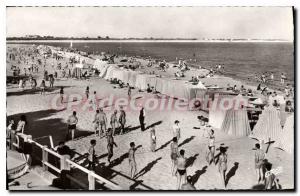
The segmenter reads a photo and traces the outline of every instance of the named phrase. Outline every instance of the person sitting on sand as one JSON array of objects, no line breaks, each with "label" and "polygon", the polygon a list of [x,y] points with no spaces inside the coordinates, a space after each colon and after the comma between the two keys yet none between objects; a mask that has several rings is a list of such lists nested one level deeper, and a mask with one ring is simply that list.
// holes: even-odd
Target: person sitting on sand
[{"label": "person sitting on sand", "polygon": [[146,89],[147,93],[151,93],[152,91],[150,84],[147,84],[147,91]]},{"label": "person sitting on sand", "polygon": [[268,162],[265,165],[266,171],[265,176],[265,180],[264,182],[265,186],[265,190],[279,190],[280,188],[279,184],[278,183],[279,180],[278,180],[276,176],[272,171],[271,168],[272,170],[272,164]]},{"label": "person sitting on sand", "polygon": [[196,190],[195,186],[192,184],[192,176],[188,175],[190,176],[187,176],[186,180],[187,182],[183,184],[182,183],[181,190]]},{"label": "person sitting on sand", "polygon": [[187,159],[184,157],[185,151],[185,150],[181,149],[183,150],[180,150],[179,156],[177,160],[177,189],[180,190],[180,189],[182,185],[182,184],[186,183],[186,178],[187,174],[186,169],[186,163]]},{"label": "person sitting on sand", "polygon": [[67,121],[68,125],[68,131],[66,136],[66,140],[68,140],[70,133],[71,131],[71,136],[72,140],[74,140],[74,136],[76,128],[77,122],[78,124],[78,119],[76,115],[76,111],[73,111],[72,115],[69,116]]},{"label": "person sitting on sand", "polygon": [[133,178],[134,178],[134,177],[136,174],[137,167],[135,157],[135,151],[136,151],[135,147],[135,143],[133,142],[130,143],[130,148],[128,154],[129,163],[130,169],[130,177]]},{"label": "person sitting on sand", "polygon": [[96,157],[95,152],[96,140],[94,139],[93,138],[90,142],[91,145],[88,151],[88,160],[89,164],[88,165],[88,169],[92,168],[92,171],[95,171],[95,167]]},{"label": "person sitting on sand", "polygon": [[171,164],[172,162],[171,170],[173,177],[175,174],[175,170],[177,162],[178,154],[179,156],[178,151],[178,142],[176,137],[173,137],[171,145],[170,144],[171,150]]}]

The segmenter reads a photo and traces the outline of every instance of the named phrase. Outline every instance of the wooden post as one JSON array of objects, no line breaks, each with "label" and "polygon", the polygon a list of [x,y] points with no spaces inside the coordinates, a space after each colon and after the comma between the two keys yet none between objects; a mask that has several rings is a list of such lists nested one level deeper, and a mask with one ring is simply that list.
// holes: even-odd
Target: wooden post
[{"label": "wooden post", "polygon": [[89,190],[95,190],[95,179],[93,175],[91,175],[95,172],[91,171],[88,173]]},{"label": "wooden post", "polygon": [[48,153],[45,149],[47,148],[47,146],[43,146],[42,151],[42,159],[43,167],[44,171],[47,171],[48,169],[48,167],[44,164],[48,162]]}]

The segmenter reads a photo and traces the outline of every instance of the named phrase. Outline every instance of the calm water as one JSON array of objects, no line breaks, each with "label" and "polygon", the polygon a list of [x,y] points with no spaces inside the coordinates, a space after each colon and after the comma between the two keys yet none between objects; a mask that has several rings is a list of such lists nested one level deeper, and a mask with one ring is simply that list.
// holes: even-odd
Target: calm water
[{"label": "calm water", "polygon": [[[112,53],[142,56],[149,56],[170,61],[175,61],[176,57],[186,59],[196,59],[197,61],[192,63],[207,68],[213,67],[217,64],[224,64],[226,75],[244,80],[254,80],[254,75],[260,75],[264,72],[273,72],[276,80],[280,80],[280,74],[284,72],[287,76],[290,83],[293,83],[294,77],[294,58],[293,54],[294,50],[292,43],[210,43],[187,43],[177,42],[179,43],[161,42],[150,43],[148,42],[128,42],[124,43],[111,42],[100,43],[73,43],[73,47],[83,51],[99,53],[103,51]],[[52,43],[46,42],[40,44],[45,44],[63,47],[69,47],[70,43],[60,43],[62,42]]]}]

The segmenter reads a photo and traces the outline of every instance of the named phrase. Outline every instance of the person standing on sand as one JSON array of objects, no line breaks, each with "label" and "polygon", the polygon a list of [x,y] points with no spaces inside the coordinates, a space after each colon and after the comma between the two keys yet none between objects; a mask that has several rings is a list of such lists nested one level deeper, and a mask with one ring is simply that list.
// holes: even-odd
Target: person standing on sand
[{"label": "person standing on sand", "polygon": [[186,183],[186,175],[187,177],[186,168],[186,158],[184,156],[185,152],[186,151],[182,149],[181,151],[180,149],[180,154],[177,160],[177,189],[180,190],[180,189],[182,185],[182,184]]},{"label": "person standing on sand", "polygon": [[114,145],[116,147],[118,147],[116,143],[114,142],[113,133],[111,128],[109,128],[107,132],[107,143],[108,157],[108,161],[109,165],[111,163],[111,159],[113,155],[113,149]]},{"label": "person standing on sand", "polygon": [[226,150],[225,148],[221,146],[220,149],[219,163],[218,168],[221,176],[222,182],[224,186],[225,189],[226,187],[225,181],[226,179],[225,180],[226,175],[225,175],[227,168],[227,157]]},{"label": "person standing on sand", "polygon": [[130,143],[130,148],[128,154],[129,161],[130,171],[130,177],[133,178],[134,178],[134,177],[136,173],[137,167],[135,157],[135,151],[136,151],[135,147],[135,143],[133,142]]},{"label": "person standing on sand", "polygon": [[68,130],[66,138],[67,141],[68,139],[71,131],[71,136],[72,140],[74,140],[74,136],[76,128],[77,122],[78,124],[78,119],[76,115],[76,111],[73,111],[72,115],[70,115],[67,121],[68,125]]},{"label": "person standing on sand", "polygon": [[87,101],[89,98],[89,86],[87,86],[86,89],[85,93],[86,95]]},{"label": "person standing on sand", "polygon": [[107,119],[106,115],[101,107],[99,110],[99,117],[100,133],[100,137],[105,136],[104,134],[106,133],[107,125]]},{"label": "person standing on sand", "polygon": [[130,83],[127,83],[128,89],[127,94],[128,92],[128,99],[131,99],[131,88],[129,84]]},{"label": "person standing on sand", "polygon": [[96,110],[98,106],[97,105],[97,97],[96,92],[95,90],[93,94],[90,98],[90,102],[92,105],[93,109],[95,109]]},{"label": "person standing on sand", "polygon": [[156,138],[155,131],[155,127],[154,125],[151,129],[150,134],[150,144],[151,148],[150,146],[152,152],[155,152],[156,146]]},{"label": "person standing on sand", "polygon": [[187,182],[183,184],[182,183],[181,190],[196,190],[195,186],[192,184],[192,178],[189,174],[189,177],[188,175],[186,181],[187,179]]},{"label": "person standing on sand", "polygon": [[181,130],[179,126],[179,121],[177,120],[174,121],[173,130],[173,137],[176,137],[177,139],[178,142],[179,140],[181,135],[180,131],[181,133]]},{"label": "person standing on sand", "polygon": [[40,85],[41,91],[41,95],[45,95],[45,89],[46,87],[45,80],[42,80],[41,84]]},{"label": "person standing on sand", "polygon": [[284,83],[286,79],[286,75],[285,77],[284,73],[281,73],[281,84],[285,84]]},{"label": "person standing on sand", "polygon": [[260,144],[258,143],[256,143],[255,146],[255,169],[257,177],[258,183],[259,183],[264,180],[264,172],[263,174],[264,164],[265,154],[263,150],[260,148]]},{"label": "person standing on sand", "polygon": [[170,144],[171,150],[171,160],[172,164],[171,171],[173,176],[174,176],[176,171],[175,170],[177,164],[178,152],[178,148],[177,137],[173,137],[171,145]]},{"label": "person standing on sand", "polygon": [[112,130],[112,133],[114,137],[116,129],[118,126],[117,111],[118,110],[114,110],[114,113],[111,115],[110,122]]},{"label": "person standing on sand", "polygon": [[119,121],[121,128],[120,126],[121,132],[120,133],[121,135],[125,133],[125,129],[126,119],[126,115],[125,110],[124,112],[122,105],[120,108],[120,112]]},{"label": "person standing on sand", "polygon": [[95,161],[96,163],[95,157],[96,159],[95,152],[96,140],[94,139],[93,138],[90,142],[91,145],[88,151],[88,160],[89,164],[88,165],[88,169],[92,168],[92,171],[95,171]]},{"label": "person standing on sand", "polygon": [[49,78],[50,88],[53,88],[54,86],[54,80],[55,80],[53,75],[51,73],[51,76]]},{"label": "person standing on sand", "polygon": [[209,165],[210,163],[211,165],[211,161],[213,161],[216,165],[214,154],[215,156],[215,141],[214,130],[211,129],[210,133],[209,131],[208,140],[208,148],[206,154],[206,159]]},{"label": "person standing on sand", "polygon": [[146,130],[145,129],[145,123],[144,122],[145,118],[145,114],[144,107],[141,107],[141,109],[139,115],[139,119],[141,130],[142,131]]},{"label": "person standing on sand", "polygon": [[64,89],[64,87],[61,87],[60,92],[61,103],[63,103]]}]

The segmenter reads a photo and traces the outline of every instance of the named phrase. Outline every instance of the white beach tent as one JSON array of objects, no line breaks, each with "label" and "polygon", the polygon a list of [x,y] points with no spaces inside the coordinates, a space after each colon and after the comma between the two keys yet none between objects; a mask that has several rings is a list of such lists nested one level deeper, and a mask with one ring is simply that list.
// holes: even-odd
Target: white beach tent
[{"label": "white beach tent", "polygon": [[282,129],[280,123],[280,116],[279,112],[274,106],[270,105],[263,110],[261,115],[259,115],[259,119],[253,130],[253,136],[250,136],[259,140],[264,140],[264,142],[273,141],[278,141],[278,139],[281,135],[282,133]]},{"label": "white beach tent", "polygon": [[248,118],[247,111],[248,110],[242,109],[231,109],[226,111],[226,114],[223,122],[221,128],[222,131],[230,135],[238,136],[240,137],[247,136],[250,134],[251,130]]},{"label": "white beach tent", "polygon": [[293,153],[294,149],[294,116],[293,114],[288,117],[287,117],[283,130],[279,136],[279,138],[277,142],[276,140],[275,146],[282,149],[291,154]]},{"label": "white beach tent", "polygon": [[108,64],[108,61],[104,61],[97,59],[96,59],[94,63],[93,68],[99,70],[101,72],[104,67]]}]

